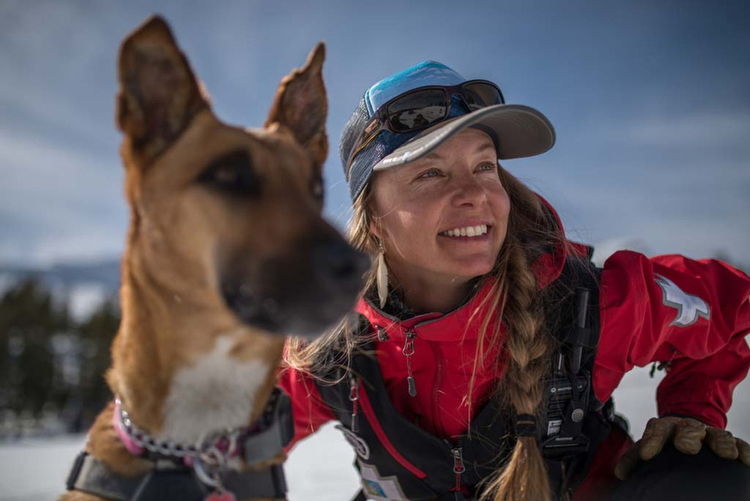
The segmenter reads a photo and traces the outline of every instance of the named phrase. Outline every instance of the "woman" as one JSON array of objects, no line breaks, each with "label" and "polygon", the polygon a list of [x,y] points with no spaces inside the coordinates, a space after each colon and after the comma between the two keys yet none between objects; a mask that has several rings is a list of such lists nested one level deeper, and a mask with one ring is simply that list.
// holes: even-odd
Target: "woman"
[{"label": "woman", "polygon": [[[522,105],[506,105],[498,87],[487,81],[468,81],[443,64],[427,61],[383,80],[368,90],[345,128],[339,150],[355,207],[350,238],[355,246],[375,256],[375,265],[356,310],[363,320],[357,325],[346,324],[312,345],[290,345],[279,384],[292,396],[296,442],[330,420],[339,419],[346,437],[355,448],[364,488],[358,499],[474,499],[483,494],[489,499],[564,499],[575,491],[575,499],[598,499],[615,489],[614,468],[622,455],[617,476],[627,477],[637,461],[656,455],[668,439],[683,452],[696,454],[705,440],[721,457],[738,458],[750,466],[750,447],[723,431],[732,390],[750,368],[750,351],[743,337],[750,328],[750,277],[718,261],[692,261],[680,256],[647,257],[627,250],[613,255],[599,272],[590,265],[587,247],[567,241],[555,210],[507,172],[497,161],[540,154],[554,145],[554,130],[542,113]],[[657,395],[661,419],[651,421],[644,439],[623,456],[631,443],[611,410],[610,396],[626,370],[657,361],[669,369]]]}]

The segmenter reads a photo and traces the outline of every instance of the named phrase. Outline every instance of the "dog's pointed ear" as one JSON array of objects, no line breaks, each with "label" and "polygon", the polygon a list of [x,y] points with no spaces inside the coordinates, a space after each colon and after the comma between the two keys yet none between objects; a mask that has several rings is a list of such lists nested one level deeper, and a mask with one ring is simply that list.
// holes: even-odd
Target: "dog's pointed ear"
[{"label": "dog's pointed ear", "polygon": [[144,167],[148,165],[174,141],[188,125],[193,116],[208,105],[201,93],[199,86],[186,58],[177,45],[168,25],[161,17],[152,16],[124,40],[120,49],[118,75],[120,87],[117,102],[116,118],[118,127],[126,136],[125,148],[130,148],[129,153],[134,162]]},{"label": "dog's pointed ear", "polygon": [[318,169],[321,169],[328,153],[328,142],[325,125],[328,107],[326,93],[322,75],[322,67],[325,56],[325,44],[321,41],[310,53],[303,68],[294,70],[282,80],[277,90],[276,97],[266,121],[265,128],[277,123],[291,131],[298,143],[302,145]]}]

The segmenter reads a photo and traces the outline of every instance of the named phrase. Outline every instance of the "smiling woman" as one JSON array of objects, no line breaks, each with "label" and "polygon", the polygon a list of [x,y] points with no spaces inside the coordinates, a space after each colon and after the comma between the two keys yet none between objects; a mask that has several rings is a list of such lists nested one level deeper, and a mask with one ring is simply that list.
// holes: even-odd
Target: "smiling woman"
[{"label": "smiling woman", "polygon": [[[296,442],[327,421],[338,419],[347,439],[355,448],[363,488],[357,500],[439,500],[490,499],[501,501],[632,499],[737,499],[750,494],[750,446],[723,430],[733,388],[750,368],[750,350],[743,339],[750,328],[750,277],[722,262],[671,255],[650,258],[628,250],[613,254],[600,270],[589,261],[593,248],[568,240],[554,208],[512,175],[497,161],[541,154],[554,145],[555,131],[539,110],[506,103],[496,85],[482,80],[467,80],[443,64],[427,61],[378,82],[367,91],[344,130],[339,151],[355,206],[349,242],[376,258],[356,309],[360,316],[359,325],[346,324],[314,343],[291,343],[279,383],[293,398]],[[660,418],[651,420],[642,440],[633,445],[624,420],[615,414],[611,396],[627,370],[656,361],[669,369],[657,393]],[[658,458],[638,469],[638,461]]]},{"label": "smiling woman", "polygon": [[406,303],[419,312],[449,311],[466,296],[466,288],[470,279],[490,273],[505,239],[510,203],[498,173],[495,145],[489,135],[479,129],[466,129],[449,139],[437,150],[400,168],[381,171],[373,175],[370,208],[372,216],[370,232],[382,241],[388,264],[391,286],[403,291]]}]

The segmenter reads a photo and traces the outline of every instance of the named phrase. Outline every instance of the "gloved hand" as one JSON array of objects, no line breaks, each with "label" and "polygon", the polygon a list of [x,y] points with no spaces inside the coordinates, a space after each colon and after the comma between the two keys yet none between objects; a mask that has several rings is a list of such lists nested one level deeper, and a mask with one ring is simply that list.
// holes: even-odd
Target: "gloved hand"
[{"label": "gloved hand", "polygon": [[626,480],[639,461],[648,461],[660,453],[667,442],[672,441],[676,449],[684,454],[695,455],[701,450],[704,442],[721,458],[730,459],[738,459],[747,466],[750,466],[750,445],[743,440],[733,437],[728,431],[708,426],[696,419],[673,417],[653,418],[648,422],[642,438],[635,443],[622,457],[615,468],[615,476],[621,480]]}]

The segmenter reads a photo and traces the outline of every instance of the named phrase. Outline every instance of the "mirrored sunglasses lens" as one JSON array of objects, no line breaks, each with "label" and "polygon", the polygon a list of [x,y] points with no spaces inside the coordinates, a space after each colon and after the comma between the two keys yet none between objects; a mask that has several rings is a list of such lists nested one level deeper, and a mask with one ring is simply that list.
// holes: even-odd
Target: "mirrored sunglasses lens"
[{"label": "mirrored sunglasses lens", "polygon": [[441,89],[425,89],[425,90],[409,94],[395,101],[388,106],[387,112],[390,128],[395,132],[401,132],[425,128],[445,118],[447,114],[445,91]]},{"label": "mirrored sunglasses lens", "polygon": [[502,96],[498,88],[488,83],[480,82],[463,85],[462,94],[466,104],[471,111],[484,107],[499,104],[504,104]]}]

